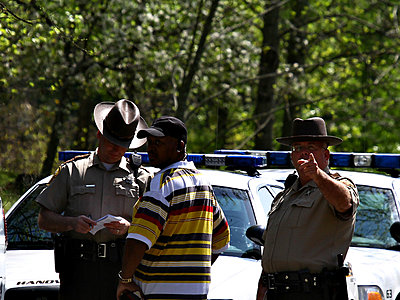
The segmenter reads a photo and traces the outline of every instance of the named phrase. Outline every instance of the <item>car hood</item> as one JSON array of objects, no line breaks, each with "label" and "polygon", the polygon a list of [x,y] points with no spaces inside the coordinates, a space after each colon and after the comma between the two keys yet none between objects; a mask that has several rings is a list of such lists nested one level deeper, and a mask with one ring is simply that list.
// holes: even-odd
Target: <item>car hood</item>
[{"label": "car hood", "polygon": [[354,276],[356,279],[357,285],[379,285],[383,290],[388,289],[395,289],[394,283],[400,282],[400,252],[398,251],[373,248],[350,247],[346,257],[346,261],[350,262]]},{"label": "car hood", "polygon": [[59,285],[59,277],[54,268],[54,254],[53,250],[7,250],[6,255],[6,289],[34,286]]},{"label": "car hood", "polygon": [[254,300],[256,297],[258,282],[261,272],[261,261],[258,260],[220,255],[212,267],[210,289],[208,295],[208,299],[239,299],[244,300],[248,299]]}]

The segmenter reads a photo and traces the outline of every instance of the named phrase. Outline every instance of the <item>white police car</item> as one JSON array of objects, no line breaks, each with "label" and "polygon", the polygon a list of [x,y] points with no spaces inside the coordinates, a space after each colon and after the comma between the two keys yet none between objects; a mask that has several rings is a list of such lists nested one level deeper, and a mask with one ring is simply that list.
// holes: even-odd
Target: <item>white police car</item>
[{"label": "white police car", "polygon": [[[357,283],[357,290],[353,292],[349,291],[349,299],[368,300],[372,299],[376,300],[387,299],[400,300],[400,191],[400,180],[397,176],[400,168],[400,155],[396,154],[336,153],[331,153],[330,167],[372,168],[393,174],[394,177],[384,175],[362,172],[335,170],[343,176],[348,177],[357,185],[360,197],[360,204],[357,211],[355,230],[351,245],[346,258],[346,263],[350,264],[354,278],[349,281]],[[256,151],[257,155],[266,156],[266,164],[270,166],[290,167],[290,153],[285,151]],[[284,182],[288,174],[293,173],[293,169],[265,169],[260,171],[265,176],[274,178],[279,181]],[[241,152],[221,150],[217,153],[241,154],[247,154],[252,151],[245,151]]]},{"label": "white police car", "polygon": [[[283,188],[283,184],[277,181],[262,178],[254,173],[250,176],[244,173],[210,170],[209,167],[229,166],[233,165],[248,169],[249,173],[256,167],[263,164],[263,158],[251,156],[219,155],[189,155],[188,159],[193,161],[198,165],[202,165],[208,168],[201,171],[208,175],[213,186],[217,198],[229,222],[231,231],[231,243],[229,249],[221,255],[212,267],[212,283],[210,287],[209,299],[255,299],[258,281],[261,270],[261,247],[252,242],[245,237],[246,229],[252,225],[266,222],[266,213],[274,196]],[[38,182],[25,193],[10,209],[6,215],[8,226],[8,246],[6,262],[7,280],[6,286],[5,299],[55,299],[59,285],[58,274],[54,272],[53,242],[51,234],[39,229],[37,225],[38,206],[34,200],[49,181],[50,176]],[[60,152],[60,160],[65,161],[83,152],[70,151]],[[147,156],[142,154],[143,162],[147,162]]]},{"label": "white police car", "polygon": [[[283,167],[290,165],[289,152],[277,152],[259,153],[255,156],[238,154],[226,156],[219,151],[217,155],[189,155],[189,160],[208,167],[233,165],[246,169],[251,175],[209,170],[201,170],[208,175],[231,228],[231,247],[219,257],[212,268],[212,281],[209,294],[209,299],[255,299],[258,279],[261,271],[261,248],[246,238],[245,233],[248,227],[255,224],[267,224],[266,216],[274,195],[283,188],[283,181],[288,173],[293,171],[275,169],[271,170],[259,170],[262,174],[257,176],[257,168],[267,165]],[[359,187],[361,202],[359,209],[355,236],[347,257],[352,266],[354,277],[348,277],[349,299],[359,300],[376,299],[392,299],[399,300],[400,272],[400,255],[398,251],[399,244],[388,235],[390,224],[399,220],[398,180],[387,176],[361,173],[343,175],[351,177]],[[38,207],[34,200],[47,183],[49,176],[36,184],[23,195],[6,214],[9,229],[8,234],[9,240],[6,263],[6,299],[55,299],[58,287],[58,274],[54,272],[54,266],[51,235],[37,227],[37,219]],[[331,161],[332,166],[344,167],[345,163],[335,159],[341,155],[362,162],[368,160],[357,155],[333,154]],[[59,160],[66,160],[82,152],[61,152]],[[391,167],[400,169],[400,165],[390,162]],[[370,208],[376,209],[374,215],[366,210]],[[395,225],[392,232],[399,235]],[[374,177],[370,183],[366,177]],[[374,157],[375,164],[380,158]],[[146,155],[141,155],[146,163]],[[355,166],[353,163],[345,166]]]}]

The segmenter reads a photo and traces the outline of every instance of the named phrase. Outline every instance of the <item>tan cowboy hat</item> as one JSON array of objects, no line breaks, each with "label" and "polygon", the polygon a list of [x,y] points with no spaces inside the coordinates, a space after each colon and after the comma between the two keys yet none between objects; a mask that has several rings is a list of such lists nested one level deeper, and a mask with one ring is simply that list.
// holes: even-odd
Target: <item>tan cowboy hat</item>
[{"label": "tan cowboy hat", "polygon": [[132,101],[124,99],[115,102],[102,102],[96,105],[94,109],[94,119],[97,127],[101,134],[111,142],[122,147],[134,149],[139,147],[146,143],[146,139],[137,139],[137,131],[148,128],[148,127],[144,119],[140,116],[140,112],[137,106]]},{"label": "tan cowboy hat", "polygon": [[304,120],[297,117],[293,122],[292,131],[292,136],[276,138],[279,143],[290,146],[295,142],[308,141],[321,141],[325,142],[330,146],[337,145],[342,143],[342,139],[334,136],[327,135],[327,132],[325,122],[322,118],[318,117],[315,117]]}]

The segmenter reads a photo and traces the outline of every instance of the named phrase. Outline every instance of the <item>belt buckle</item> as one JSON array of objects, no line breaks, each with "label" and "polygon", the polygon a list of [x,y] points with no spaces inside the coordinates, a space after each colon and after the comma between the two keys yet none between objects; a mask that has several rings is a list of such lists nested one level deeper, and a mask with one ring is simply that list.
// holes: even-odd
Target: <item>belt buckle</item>
[{"label": "belt buckle", "polygon": [[99,245],[98,243],[97,252],[99,253],[97,253],[99,258],[106,258],[106,250],[107,248],[105,243],[100,243]]}]

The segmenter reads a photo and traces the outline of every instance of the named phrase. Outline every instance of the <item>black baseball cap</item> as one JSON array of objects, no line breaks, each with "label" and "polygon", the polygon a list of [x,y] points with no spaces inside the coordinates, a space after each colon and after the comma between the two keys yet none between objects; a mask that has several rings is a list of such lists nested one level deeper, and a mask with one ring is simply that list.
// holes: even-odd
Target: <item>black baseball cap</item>
[{"label": "black baseball cap", "polygon": [[187,142],[187,130],[185,125],[180,119],[170,116],[163,116],[153,121],[155,122],[148,128],[140,130],[137,135],[139,139],[148,137],[149,136],[163,137],[164,136],[170,136],[178,139],[184,141],[185,145]]}]

